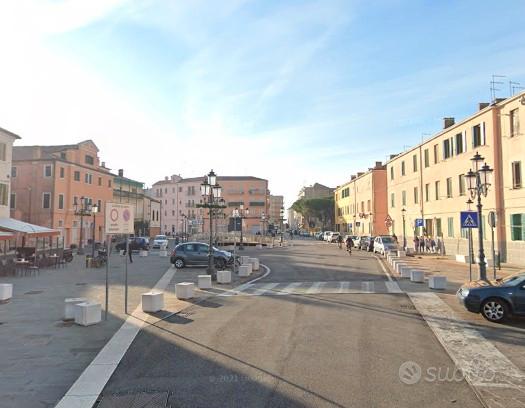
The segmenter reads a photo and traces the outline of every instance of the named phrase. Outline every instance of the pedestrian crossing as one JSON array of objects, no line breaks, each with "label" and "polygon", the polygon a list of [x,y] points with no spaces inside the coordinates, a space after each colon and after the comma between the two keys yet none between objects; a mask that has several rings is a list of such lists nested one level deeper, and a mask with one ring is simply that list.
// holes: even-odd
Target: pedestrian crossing
[{"label": "pedestrian crossing", "polygon": [[271,296],[294,295],[336,294],[362,294],[385,293],[404,293],[395,281],[330,281],[328,282],[283,282],[261,283],[248,283],[244,284],[220,294],[217,296]]}]

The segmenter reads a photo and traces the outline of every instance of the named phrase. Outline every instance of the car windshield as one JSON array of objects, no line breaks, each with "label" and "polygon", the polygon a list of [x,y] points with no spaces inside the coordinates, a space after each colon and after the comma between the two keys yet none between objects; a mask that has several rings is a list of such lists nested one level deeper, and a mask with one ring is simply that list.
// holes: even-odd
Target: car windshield
[{"label": "car windshield", "polygon": [[383,237],[381,238],[383,243],[386,244],[390,244],[394,242],[392,238],[390,237]]},{"label": "car windshield", "polygon": [[516,275],[512,275],[502,279],[499,283],[499,286],[508,287],[515,286],[525,282],[525,274],[518,274]]},{"label": "car windshield", "polygon": [[166,238],[166,236],[162,235],[158,235],[154,238],[157,240],[165,240]]}]

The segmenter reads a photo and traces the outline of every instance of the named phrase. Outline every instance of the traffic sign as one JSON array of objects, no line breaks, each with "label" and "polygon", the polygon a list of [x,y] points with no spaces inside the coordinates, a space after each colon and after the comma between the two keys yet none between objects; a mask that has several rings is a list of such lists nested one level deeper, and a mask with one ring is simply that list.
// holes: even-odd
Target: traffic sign
[{"label": "traffic sign", "polygon": [[105,211],[105,234],[134,234],[134,210],[132,206],[128,204],[111,203],[107,201]]},{"label": "traffic sign", "polygon": [[494,211],[490,211],[488,214],[488,221],[489,225],[491,228],[495,228],[496,226],[497,221],[496,214]]},{"label": "traffic sign", "polygon": [[474,211],[462,211],[460,214],[460,222],[461,228],[478,228],[479,224],[478,213]]},{"label": "traffic sign", "polygon": [[424,227],[424,219],[416,219],[415,222],[415,226],[418,227]]},{"label": "traffic sign", "polygon": [[392,219],[390,215],[387,215],[385,219],[385,222],[392,222]]}]

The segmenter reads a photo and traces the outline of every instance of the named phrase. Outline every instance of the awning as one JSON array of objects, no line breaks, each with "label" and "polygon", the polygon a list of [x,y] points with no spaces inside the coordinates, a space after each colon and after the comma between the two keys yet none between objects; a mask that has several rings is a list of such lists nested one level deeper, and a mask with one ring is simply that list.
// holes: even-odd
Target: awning
[{"label": "awning", "polygon": [[6,232],[4,232],[0,231],[0,241],[2,241],[9,240],[14,238],[14,235],[10,233]]},{"label": "awning", "polygon": [[60,231],[28,223],[18,220],[11,218],[0,218],[0,231],[24,234],[30,237],[38,237],[53,236],[60,235]]}]

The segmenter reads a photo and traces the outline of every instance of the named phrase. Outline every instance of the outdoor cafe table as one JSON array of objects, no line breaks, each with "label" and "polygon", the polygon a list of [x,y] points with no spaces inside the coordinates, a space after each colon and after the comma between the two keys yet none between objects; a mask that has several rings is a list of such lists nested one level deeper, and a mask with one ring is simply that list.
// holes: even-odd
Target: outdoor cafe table
[{"label": "outdoor cafe table", "polygon": [[47,257],[55,261],[54,263],[55,269],[58,267],[58,261],[60,257],[56,254],[53,254]]},{"label": "outdoor cafe table", "polygon": [[23,259],[18,259],[14,261],[15,265],[15,268],[17,272],[24,271],[30,266],[30,261]]}]

